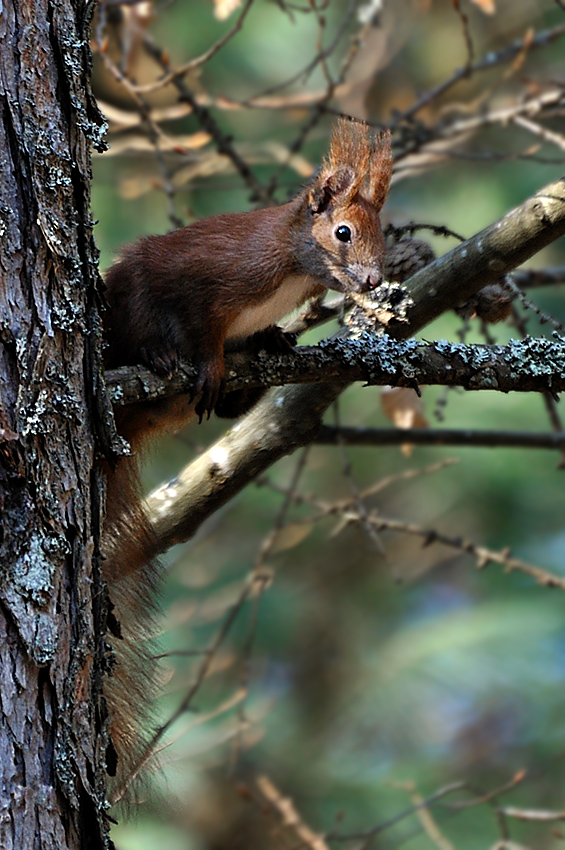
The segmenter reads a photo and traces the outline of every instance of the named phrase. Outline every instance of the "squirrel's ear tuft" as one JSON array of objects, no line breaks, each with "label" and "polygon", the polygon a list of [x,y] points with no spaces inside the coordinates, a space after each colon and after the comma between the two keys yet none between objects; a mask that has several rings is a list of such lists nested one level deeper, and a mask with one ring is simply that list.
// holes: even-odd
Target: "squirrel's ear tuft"
[{"label": "squirrel's ear tuft", "polygon": [[366,174],[372,150],[372,142],[369,124],[356,119],[342,117],[333,126],[328,160],[330,168],[334,169],[340,166],[347,165],[354,170],[360,185]]},{"label": "squirrel's ear tuft", "polygon": [[373,138],[367,123],[350,118],[340,118],[334,125],[328,157],[323,162],[320,171],[310,186],[308,194],[309,205],[314,213],[323,213],[332,202],[344,203],[358,195],[380,210],[385,200],[389,186],[392,172],[391,132],[386,131]]},{"label": "squirrel's ear tuft", "polygon": [[368,179],[362,191],[363,196],[373,204],[379,210],[384,204],[391,180],[393,163],[390,131],[386,130],[377,136],[374,140],[369,166]]},{"label": "squirrel's ear tuft", "polygon": [[340,118],[333,126],[328,156],[323,162],[320,171],[310,188],[309,199],[313,212],[323,212],[332,201],[344,202],[359,193],[368,171],[372,147],[368,124],[349,118]]}]

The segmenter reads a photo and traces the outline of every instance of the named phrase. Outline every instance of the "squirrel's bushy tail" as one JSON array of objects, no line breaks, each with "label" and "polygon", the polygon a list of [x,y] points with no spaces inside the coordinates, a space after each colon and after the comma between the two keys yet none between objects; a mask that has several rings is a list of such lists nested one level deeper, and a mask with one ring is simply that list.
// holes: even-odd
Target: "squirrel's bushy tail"
[{"label": "squirrel's bushy tail", "polygon": [[107,469],[106,521],[103,540],[103,576],[107,584],[110,603],[109,628],[115,663],[104,687],[110,719],[109,727],[111,742],[107,756],[107,767],[111,775],[109,800],[122,802],[132,797],[133,789],[139,788],[139,777],[148,756],[147,733],[151,726],[151,707],[157,692],[158,665],[154,657],[153,639],[155,634],[161,572],[155,556],[156,544],[142,500],[137,456],[122,457],[113,470]]}]

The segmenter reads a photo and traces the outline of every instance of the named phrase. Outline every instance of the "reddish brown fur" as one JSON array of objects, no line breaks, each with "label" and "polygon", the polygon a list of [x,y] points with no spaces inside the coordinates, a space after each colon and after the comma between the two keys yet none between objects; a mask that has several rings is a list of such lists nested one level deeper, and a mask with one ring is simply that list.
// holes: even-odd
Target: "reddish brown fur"
[{"label": "reddish brown fur", "polygon": [[[196,406],[185,399],[136,406],[121,411],[117,425],[137,452],[149,436],[179,424],[197,413],[211,412],[222,394],[224,378],[224,345],[232,327],[268,329],[286,310],[327,289],[359,293],[375,287],[381,280],[385,249],[379,214],[387,193],[392,167],[389,133],[372,140],[367,124],[341,119],[333,131],[329,154],[318,175],[296,198],[280,207],[212,217],[165,235],[148,237],[125,248],[119,261],[106,274],[109,309],[106,319],[106,368],[143,363],[162,375],[173,372],[180,358],[191,358],[199,371],[195,387]],[[116,643],[118,666],[111,691],[112,735],[119,754],[119,784],[124,786],[144,750],[135,727],[153,672],[143,648],[149,630],[157,573],[150,563],[156,548],[141,502],[136,458],[124,458],[108,477],[105,575],[123,632],[123,640]],[[348,227],[351,239],[345,242],[337,237],[338,228]]]}]

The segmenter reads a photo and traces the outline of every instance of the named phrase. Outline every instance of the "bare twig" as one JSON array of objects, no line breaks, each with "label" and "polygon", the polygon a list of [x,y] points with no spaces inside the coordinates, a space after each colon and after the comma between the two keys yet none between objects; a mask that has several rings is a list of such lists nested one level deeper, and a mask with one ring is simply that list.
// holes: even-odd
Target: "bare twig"
[{"label": "bare twig", "polygon": [[276,187],[279,178],[291,157],[302,149],[308,135],[318,123],[326,110],[327,105],[334,96],[339,86],[343,84],[350,67],[362,44],[364,35],[371,25],[367,24],[354,36],[349,50],[342,62],[338,77],[333,80],[324,62],[328,83],[325,93],[318,98],[313,109],[301,128],[298,135],[289,147],[289,156],[287,162],[283,163],[276,174],[270,180],[269,191],[273,192]]},{"label": "bare twig", "polygon": [[[370,521],[374,523],[376,529],[390,531],[420,537],[424,540],[425,545],[440,543],[456,550],[470,554],[476,559],[478,567],[482,569],[491,562],[504,567],[505,572],[517,571],[527,575],[534,579],[536,583],[546,587],[565,589],[565,578],[523,561],[512,557],[508,550],[493,550],[464,539],[443,534],[434,529],[425,528],[412,523],[392,519],[388,519],[379,515],[370,517]],[[350,521],[355,521],[359,519],[352,511],[344,517]]]},{"label": "bare twig", "polygon": [[322,837],[313,832],[310,827],[306,824],[298,812],[292,800],[288,797],[284,797],[269,778],[263,775],[257,778],[257,786],[263,797],[281,817],[283,826],[296,834],[300,841],[300,847],[312,850],[329,850],[328,846]]},{"label": "bare twig", "polygon": [[499,807],[499,810],[504,816],[523,821],[538,822],[548,823],[558,821],[565,821],[565,811],[556,811],[519,808],[510,806]]},{"label": "bare twig", "polygon": [[460,18],[463,32],[463,36],[465,43],[467,54],[467,60],[465,68],[469,75],[471,72],[474,55],[474,50],[469,27],[469,20],[467,15],[461,7],[459,0],[453,0],[453,5]]},{"label": "bare twig", "polygon": [[[232,767],[236,762],[241,742],[241,730],[247,727],[246,706],[249,683],[251,653],[257,625],[258,608],[262,597],[262,592],[266,586],[265,580],[256,594],[247,638],[242,651],[240,686],[245,695],[238,710],[238,733],[234,740],[234,745],[232,751]],[[305,466],[310,448],[306,447],[300,454],[294,472],[287,497],[284,501],[268,534],[261,545],[254,567],[254,576],[267,575],[265,562],[275,543],[277,536],[283,527],[286,516]]]},{"label": "bare twig", "polygon": [[[508,549],[495,550],[474,543],[463,538],[446,535],[432,528],[428,528],[412,523],[385,517],[375,510],[366,513],[363,518],[355,508],[354,500],[339,501],[334,503],[327,503],[313,496],[299,496],[296,501],[308,504],[315,509],[316,513],[296,522],[317,522],[332,515],[341,515],[344,525],[370,522],[377,531],[388,531],[422,538],[425,546],[438,543],[471,555],[475,558],[479,569],[483,569],[491,562],[503,566],[508,573],[517,571],[528,575],[541,585],[548,587],[556,587],[565,590],[565,578],[513,557]],[[370,488],[362,494],[363,499],[375,494],[382,488],[382,482],[378,482],[374,487]]]},{"label": "bare twig", "polygon": [[290,86],[302,79],[307,78],[320,63],[324,62],[334,53],[345,33],[354,15],[357,5],[357,0],[349,0],[346,12],[331,43],[325,48],[320,49],[315,57],[305,66],[286,80],[280,83],[263,90],[260,94],[256,95],[254,99],[266,97],[274,93]]},{"label": "bare twig", "polygon": [[535,122],[521,115],[517,115],[512,119],[516,125],[541,138],[545,141],[553,144],[565,151],[565,135],[552,131]]},{"label": "bare twig", "polygon": [[419,802],[407,808],[398,814],[380,823],[376,826],[369,829],[347,834],[341,834],[331,833],[326,836],[327,840],[336,841],[347,841],[363,839],[370,839],[385,831],[421,809],[430,807],[438,801],[458,791],[464,790],[467,787],[465,781],[459,781],[448,784]]},{"label": "bare twig", "polygon": [[565,266],[559,266],[557,267],[542,269],[520,269],[512,272],[512,280],[522,289],[527,289],[547,286],[558,285],[565,283]]},{"label": "bare twig", "polygon": [[125,73],[114,63],[99,41],[98,48],[106,67],[117,81],[124,87],[135,103],[141,119],[147,129],[147,133],[155,152],[155,156],[162,176],[163,189],[167,197],[169,218],[174,227],[180,227],[184,223],[176,214],[174,203],[175,192],[171,180],[171,175],[165,162],[161,148],[161,141],[164,135],[159,125],[152,116],[151,109],[146,100],[136,91],[134,86]]},{"label": "bare twig", "polygon": [[167,73],[160,79],[152,83],[142,85],[136,84],[132,86],[136,92],[145,94],[153,92],[169,84],[202,66],[206,63],[238,33],[241,29],[254,0],[246,0],[246,1],[233,27],[223,36],[201,55],[181,65],[177,68]]},{"label": "bare twig", "polygon": [[[427,835],[432,843],[440,850],[455,850],[454,845],[444,837],[439,828],[428,807],[424,807],[417,810],[416,814],[421,824],[424,831]],[[423,798],[418,791],[414,782],[411,781],[406,783],[395,783],[395,787],[399,787],[408,792],[412,801],[416,805],[423,803]]]},{"label": "bare twig", "polygon": [[182,78],[174,75],[170,66],[168,54],[147,38],[144,41],[145,50],[162,66],[166,73],[173,73],[172,84],[177,88],[182,101],[188,103],[201,126],[213,138],[219,153],[226,155],[231,161],[237,171],[252,191],[257,199],[271,205],[272,201],[265,188],[252,171],[247,163],[240,155],[230,140],[229,136],[225,134],[208,108],[200,104],[193,92]]},{"label": "bare twig", "polygon": [[[524,49],[524,39],[519,39],[496,53],[489,53],[469,67],[465,66],[459,69],[449,78],[434,88],[427,91],[413,104],[407,109],[395,117],[391,127],[395,128],[416,115],[419,111],[459,82],[471,74],[492,68],[510,61]],[[551,29],[540,32],[529,42],[529,49],[543,48],[565,34],[565,25],[560,25]]]},{"label": "bare twig", "polygon": [[[448,459],[420,468],[410,469],[381,478],[372,485],[364,489],[361,493],[361,498],[365,500],[380,493],[389,487],[402,482],[411,481],[421,476],[433,474],[458,463],[457,459]],[[293,497],[293,503],[297,505],[309,505],[318,509],[316,519],[342,513],[355,505],[355,501],[351,497],[343,500],[339,500],[331,503],[326,503],[311,495],[296,493]],[[268,487],[274,491],[286,496],[289,489],[276,484],[262,477],[258,483]],[[310,518],[305,521],[310,522]]]}]

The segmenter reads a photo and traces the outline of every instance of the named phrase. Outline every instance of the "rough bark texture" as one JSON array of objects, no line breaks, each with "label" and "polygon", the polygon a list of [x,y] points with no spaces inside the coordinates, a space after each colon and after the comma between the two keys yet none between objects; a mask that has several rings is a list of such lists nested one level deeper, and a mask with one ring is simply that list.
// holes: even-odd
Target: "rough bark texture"
[{"label": "rough bark texture", "polygon": [[95,306],[97,282],[96,261],[89,210],[90,143],[99,144],[100,119],[90,97],[87,6],[68,0],[27,0],[24,4],[4,0],[0,18],[0,370],[0,844],[3,850],[109,848],[104,812],[105,786],[105,713],[100,686],[107,650],[99,636],[105,633],[105,605],[96,560],[100,515],[94,463],[95,440],[91,424],[99,394],[93,379],[99,344]]}]

